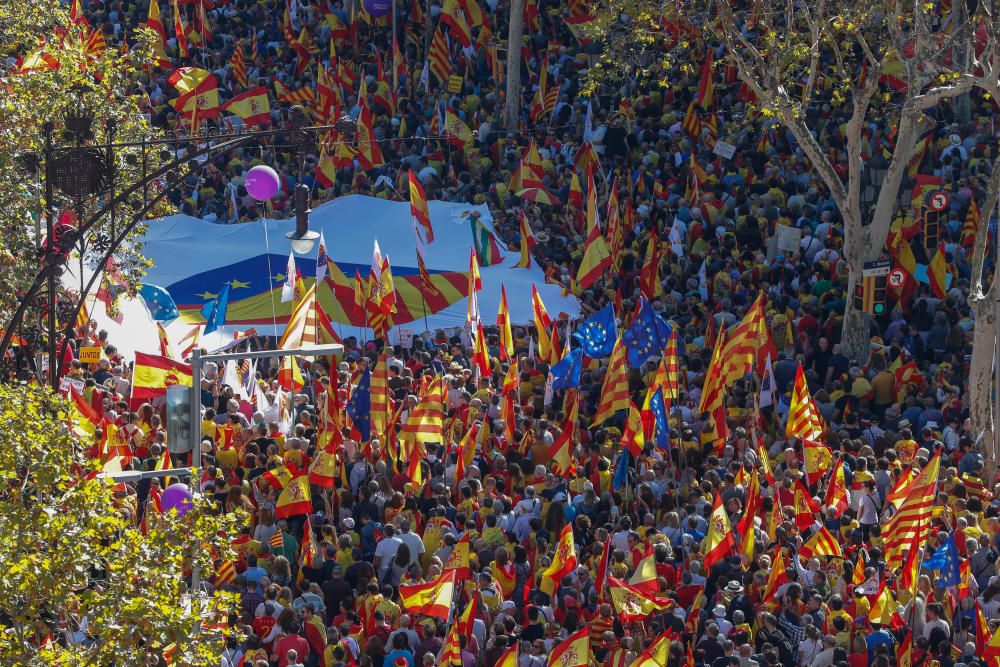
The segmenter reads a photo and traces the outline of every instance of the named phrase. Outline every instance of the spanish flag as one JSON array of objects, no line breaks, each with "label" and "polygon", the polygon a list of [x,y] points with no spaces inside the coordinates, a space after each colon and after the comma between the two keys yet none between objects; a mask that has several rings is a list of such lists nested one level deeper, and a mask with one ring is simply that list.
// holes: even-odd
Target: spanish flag
[{"label": "spanish flag", "polygon": [[282,359],[279,369],[278,376],[279,385],[284,389],[293,393],[298,392],[304,385],[304,381],[296,361],[293,356],[287,356]]},{"label": "spanish flag", "polygon": [[426,243],[431,243],[435,240],[426,196],[422,185],[412,170],[408,172],[409,180],[409,190],[411,214],[422,230]]},{"label": "spanish flag", "polygon": [[[548,595],[552,595],[559,582],[577,567],[577,559],[574,538],[571,524],[567,524],[561,531],[550,566],[542,574],[542,580],[539,588]],[[553,653],[553,660],[556,653]]]},{"label": "spanish flag", "polygon": [[563,408],[565,414],[559,436],[555,438],[548,451],[551,461],[555,464],[553,468],[554,473],[570,479],[573,475],[574,469],[572,458],[572,452],[574,445],[574,436],[579,414],[579,407],[578,392],[575,388],[566,391]]},{"label": "spanish flag", "polygon": [[946,253],[943,241],[940,243],[936,253],[929,263],[927,271],[927,277],[930,288],[934,295],[940,299],[945,299],[947,292],[947,277],[948,273]]},{"label": "spanish flag", "polygon": [[138,405],[157,397],[165,395],[167,387],[173,385],[192,386],[192,373],[190,364],[185,364],[165,357],[136,352],[133,374],[131,404]]},{"label": "spanish flag", "polygon": [[467,530],[454,546],[448,559],[443,566],[442,571],[446,572],[450,571],[454,571],[457,577],[464,579],[468,579],[471,573],[470,566],[470,536]]},{"label": "spanish flag", "polygon": [[290,480],[278,497],[274,513],[276,519],[311,513],[312,505],[310,483],[307,475],[302,474]]},{"label": "spanish flag", "polygon": [[533,247],[537,245],[537,241],[522,209],[520,216],[520,259],[516,265],[512,268],[530,268],[530,252]]},{"label": "spanish flag", "polygon": [[761,599],[765,603],[773,601],[777,591],[781,585],[789,581],[787,574],[784,558],[780,549],[776,553]]},{"label": "spanish flag", "polygon": [[315,456],[308,469],[308,476],[309,482],[318,486],[326,488],[333,488],[335,485],[335,480],[337,476],[338,464],[336,454],[328,450],[321,449],[317,449]]},{"label": "spanish flag", "polygon": [[803,455],[807,480],[810,485],[815,484],[819,479],[823,477],[830,468],[833,461],[831,448],[823,443],[814,441],[806,438],[803,442]]},{"label": "spanish flag", "polygon": [[610,593],[614,609],[619,615],[624,624],[643,620],[651,614],[659,611],[663,611],[673,606],[673,602],[670,598],[650,597],[645,593],[613,577],[609,577]]},{"label": "spanish flag", "polygon": [[262,124],[269,120],[271,111],[267,88],[263,86],[258,86],[234,97],[223,105],[222,109],[241,118],[247,126],[254,126]]},{"label": "spanish flag", "polygon": [[586,625],[554,647],[549,656],[548,664],[563,667],[589,667],[591,660],[590,627]]},{"label": "spanish flag", "polygon": [[631,665],[631,667],[661,667],[668,663],[669,652],[671,641],[671,634],[669,631],[656,638],[653,642]]},{"label": "spanish flag", "polygon": [[655,594],[659,592],[659,584],[656,572],[655,556],[651,553],[640,562],[632,576],[628,582],[630,586],[647,594]]},{"label": "spanish flag", "polygon": [[707,534],[701,550],[704,555],[704,566],[707,571],[712,565],[726,557],[733,548],[735,541],[730,521],[720,494],[716,494]]},{"label": "spanish flag", "polygon": [[800,547],[798,554],[802,559],[807,560],[813,557],[824,556],[829,556],[843,558],[843,553],[839,544],[835,538],[829,532],[826,527],[821,527],[807,542]]},{"label": "spanish flag", "polygon": [[168,82],[176,88],[180,94],[175,103],[176,110],[181,113],[193,113],[196,108],[200,119],[218,118],[219,113],[219,102],[218,83],[215,75],[207,70],[191,67],[183,67],[178,69],[168,78]]},{"label": "spanish flag", "polygon": [[538,336],[538,352],[542,359],[549,358],[551,344],[549,333],[552,325],[552,321],[538,292],[536,286],[532,283],[532,297],[533,317]]},{"label": "spanish flag", "polygon": [[820,512],[820,508],[801,481],[796,480],[793,491],[793,504],[795,511],[795,521],[796,527],[800,530],[805,530],[812,526],[816,521],[816,514]]},{"label": "spanish flag", "polygon": [[496,667],[518,667],[519,663],[519,655],[518,651],[519,647],[516,641],[499,660],[496,665]]},{"label": "spanish flag", "polygon": [[457,570],[447,570],[437,579],[429,583],[399,586],[399,593],[403,607],[413,614],[421,614],[448,621],[456,590]]},{"label": "spanish flag", "polygon": [[513,340],[510,323],[510,318],[505,287],[502,283],[501,286],[501,297],[500,304],[497,316],[497,326],[499,330],[500,346],[500,355],[503,360],[509,360],[513,358],[514,352]]}]

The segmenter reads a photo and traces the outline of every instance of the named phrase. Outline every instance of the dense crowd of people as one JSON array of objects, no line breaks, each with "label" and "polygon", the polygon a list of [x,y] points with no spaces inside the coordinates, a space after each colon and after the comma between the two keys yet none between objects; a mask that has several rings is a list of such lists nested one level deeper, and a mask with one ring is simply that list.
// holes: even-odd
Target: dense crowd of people
[{"label": "dense crowd of people", "polygon": [[[652,307],[677,333],[680,391],[669,407],[669,446],[646,439],[639,456],[626,457],[626,411],[594,424],[608,359],[588,361],[580,377],[578,426],[570,471],[553,470],[552,447],[565,423],[563,391],[545,391],[550,365],[531,353],[536,330],[524,323],[513,332],[520,391],[501,396],[508,369],[489,326],[491,374],[480,377],[458,331],[415,337],[412,350],[349,337],[342,358],[303,363],[304,385],[292,394],[280,390],[277,362],[257,366],[253,398],[220,366],[209,365],[201,378],[205,467],[200,487],[222,511],[246,510],[246,525],[235,539],[232,577],[218,573],[207,582],[240,595],[221,666],[438,665],[450,622],[406,609],[399,587],[436,580],[463,539],[470,549],[470,576],[459,581],[451,621],[474,601],[472,633],[461,637],[457,663],[492,667],[516,645],[518,667],[583,664],[548,660],[564,639],[587,627],[592,665],[627,667],[662,637],[667,651],[641,665],[854,667],[902,664],[953,667],[997,664],[989,643],[1000,619],[1000,497],[979,449],[969,418],[967,379],[974,319],[968,303],[972,250],[964,223],[984,192],[994,149],[992,102],[974,97],[968,123],[944,109],[918,168],[952,194],[941,230],[951,281],[943,297],[922,282],[873,320],[868,356],[849,358],[840,339],[847,294],[840,219],[832,198],[791,136],[775,125],[746,130],[747,99],[718,69],[711,109],[696,108],[700,128],[693,134],[684,123],[700,79],[680,69],[661,87],[603,85],[590,100],[579,94],[594,53],[568,29],[569,4],[543,4],[525,32],[521,77],[525,85],[519,131],[502,131],[503,78],[494,75],[490,46],[466,49],[454,38],[448,47],[461,89],[449,93],[446,81],[420,82],[425,49],[442,7],[396,2],[399,46],[406,65],[392,110],[347,90],[342,112],[356,118],[370,108],[385,162],[371,170],[342,166],[327,188],[315,179],[320,149],[301,156],[280,146],[235,150],[212,162],[173,199],[181,211],[223,223],[291,213],[291,188],[300,180],[313,187],[315,201],[353,193],[400,199],[407,169],[417,173],[431,199],[489,204],[502,242],[519,247],[523,210],[538,242],[533,255],[549,279],[572,289],[585,244],[582,211],[570,203],[574,174],[586,188],[586,173],[574,160],[591,142],[601,214],[616,191],[626,221],[616,269],[578,295],[588,315],[612,303],[622,331],[638,305],[639,281],[650,232],[670,241]],[[249,81],[294,90],[316,87],[316,66],[303,69],[283,34],[283,2],[236,0],[206,10],[212,39],[206,48],[192,46],[191,64],[216,73],[223,100],[242,90],[232,75],[234,46],[248,49]],[[717,331],[738,322],[761,292],[767,296],[767,326],[776,349],[773,404],[754,411],[761,377],[740,379],[727,391],[725,440],[698,407]],[[154,465],[165,448],[182,463],[186,452],[172,448],[161,403],[128,406],[130,368],[92,322],[73,343],[104,348],[106,358],[94,365],[73,360],[66,369],[122,428],[137,467]],[[380,62],[391,68],[391,30],[335,1],[294,4],[296,29],[306,28],[324,60],[336,16],[349,35],[334,37],[338,62],[349,63],[374,92]],[[931,561],[907,586],[900,565],[887,558],[884,528],[901,509],[900,493],[930,467],[938,472],[929,529],[917,562]],[[274,520],[281,489],[275,470],[307,469],[322,452],[332,403],[345,408],[334,487],[312,486],[311,511]],[[440,442],[427,442],[416,477],[395,441],[429,377],[443,376],[447,428]],[[807,477],[802,440],[784,437],[799,366],[824,423],[823,440],[835,453],[823,476]],[[390,396],[399,410],[387,435],[362,438],[345,415],[360,381],[377,363],[387,364]],[[169,103],[178,94],[153,67],[136,86],[153,126],[181,134],[188,130]],[[147,4],[92,0],[85,7],[92,24],[118,39],[147,19]],[[845,108],[822,102],[807,109],[835,169],[846,166]],[[526,201],[509,188],[512,174],[533,142],[557,206]],[[655,611],[627,621],[606,580],[641,581],[651,557]],[[750,506],[758,513],[730,551],[706,566],[717,498],[734,528]],[[255,164],[272,164],[282,173],[283,191],[267,211],[246,194],[242,176]],[[863,156],[877,172],[896,132],[885,120],[868,126]],[[436,135],[435,117],[445,105],[477,133],[461,148]],[[577,564],[551,587],[543,580],[569,525]],[[531,103],[542,69],[559,94],[551,111],[533,119]],[[659,357],[628,371],[630,398],[641,406]],[[841,555],[800,557],[800,549],[823,529],[835,538]],[[507,2],[485,2],[481,10],[495,35],[506,35]],[[480,432],[471,463],[458,466],[457,445],[472,428]],[[934,556],[953,546],[960,580],[951,582]],[[825,505],[836,470],[843,470],[846,504]],[[778,225],[801,232],[797,251],[778,246]],[[302,563],[306,521],[318,544],[310,566]],[[289,104],[272,99],[271,124],[286,122]],[[738,146],[731,160],[712,150],[719,136]],[[930,263],[924,244],[907,238],[917,262]],[[816,505],[803,511],[795,498],[801,486]],[[501,408],[512,399],[516,418],[509,430]],[[772,575],[779,562],[788,570],[776,587]],[[753,471],[763,503],[751,502]],[[179,5],[192,25],[197,5]],[[691,188],[693,161],[705,171]],[[713,48],[696,39],[692,55]],[[177,48],[170,24],[168,53]]]}]

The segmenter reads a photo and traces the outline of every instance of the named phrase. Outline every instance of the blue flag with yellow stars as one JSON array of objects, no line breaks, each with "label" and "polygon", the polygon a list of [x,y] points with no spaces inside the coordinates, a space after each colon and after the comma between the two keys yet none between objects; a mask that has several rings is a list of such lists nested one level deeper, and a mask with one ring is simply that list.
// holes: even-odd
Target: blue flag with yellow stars
[{"label": "blue flag with yellow stars", "polygon": [[597,312],[588,320],[573,334],[573,338],[578,341],[587,357],[595,359],[602,358],[611,354],[617,339],[617,328],[613,306],[609,305]]},{"label": "blue flag with yellow stars", "polygon": [[162,321],[167,321],[175,318],[179,316],[178,310],[174,300],[167,290],[156,285],[142,283],[139,294],[149,312],[152,319]]},{"label": "blue flag with yellow stars", "polygon": [[934,552],[931,557],[923,562],[922,568],[941,572],[935,586],[942,588],[959,585],[961,579],[955,533],[954,530],[945,543]]},{"label": "blue flag with yellow stars", "polygon": [[659,387],[649,400],[649,408],[655,418],[654,439],[656,446],[664,450],[669,450],[669,426],[668,419],[663,392],[663,388]]},{"label": "blue flag with yellow stars", "polygon": [[352,392],[346,408],[347,413],[360,436],[362,442],[370,441],[371,408],[370,385],[370,370],[366,368]]},{"label": "blue flag with yellow stars", "polygon": [[208,334],[213,332],[221,326],[225,325],[227,313],[229,296],[231,283],[227,282],[220,291],[219,295],[202,307],[201,313],[206,320],[206,324],[204,334]]},{"label": "blue flag with yellow stars", "polygon": [[671,328],[661,316],[653,310],[651,305],[646,299],[641,299],[640,309],[632,323],[623,335],[622,339],[627,351],[627,362],[630,367],[637,369],[653,355],[662,355],[672,331]]},{"label": "blue flag with yellow stars", "polygon": [[581,377],[583,353],[583,349],[578,347],[574,349],[557,363],[551,367],[550,371],[553,379],[552,390],[565,390],[579,387]]}]

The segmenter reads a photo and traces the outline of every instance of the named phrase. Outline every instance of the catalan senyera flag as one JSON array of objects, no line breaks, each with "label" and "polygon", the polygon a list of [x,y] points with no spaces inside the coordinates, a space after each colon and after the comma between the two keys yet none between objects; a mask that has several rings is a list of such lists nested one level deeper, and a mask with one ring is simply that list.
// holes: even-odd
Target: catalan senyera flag
[{"label": "catalan senyera flag", "polygon": [[601,399],[596,413],[592,421],[595,426],[614,416],[617,411],[630,409],[630,398],[626,363],[627,351],[620,336],[612,351],[601,391]]},{"label": "catalan senyera flag", "polygon": [[897,511],[882,527],[882,536],[885,543],[885,554],[887,566],[894,568],[902,564],[907,546],[915,539],[922,543],[928,534],[940,467],[940,455],[935,455],[920,474],[908,486],[908,490]]},{"label": "catalan senyera flag", "polygon": [[192,373],[190,364],[185,364],[165,357],[136,352],[132,384],[132,403],[137,405],[166,394],[166,387],[176,384],[192,387]]},{"label": "catalan senyera flag", "polygon": [[571,523],[562,528],[551,563],[543,572],[540,589],[551,596],[563,577],[575,570],[578,562]]},{"label": "catalan senyera flag", "polygon": [[553,466],[554,473],[571,479],[575,471],[572,459],[572,452],[574,445],[574,437],[579,414],[579,397],[577,389],[571,389],[566,391],[563,404],[564,416],[559,436],[555,438],[549,449],[549,453]]},{"label": "catalan senyera flag", "polygon": [[[386,435],[386,428],[389,420],[390,404],[388,381],[387,355],[384,351],[380,356],[371,375],[370,388],[370,399],[371,431],[374,436],[382,437]],[[387,447],[391,446],[388,440],[383,440]]]},{"label": "catalan senyera flag", "polygon": [[818,556],[826,556],[843,558],[843,553],[839,544],[825,526],[819,529],[807,542],[800,547],[798,553],[801,558],[807,560],[810,558]]},{"label": "catalan senyera flag", "polygon": [[669,652],[671,641],[671,632],[668,631],[656,638],[653,642],[629,667],[662,667],[668,664]]},{"label": "catalan senyera flag", "polygon": [[735,545],[735,540],[730,521],[720,494],[716,494],[713,506],[713,510],[709,520],[708,530],[701,550],[704,555],[704,567],[706,571],[714,564],[727,556]]},{"label": "catalan senyera flag", "polygon": [[312,513],[312,502],[310,485],[307,474],[301,474],[291,480],[283,489],[276,502],[274,514],[276,519]]},{"label": "catalan senyera flag", "polygon": [[463,663],[461,649],[461,634],[458,623],[452,623],[448,630],[443,644],[438,657],[438,663],[444,667],[460,667]]},{"label": "catalan senyera flag", "polygon": [[657,596],[653,596],[613,577],[609,577],[610,595],[615,612],[619,614],[623,623],[627,624],[632,622],[645,620],[650,614],[666,610],[672,607],[674,603],[671,599]]},{"label": "catalan senyera flag", "polygon": [[433,229],[430,217],[428,204],[425,192],[418,178],[412,170],[408,172],[411,215],[423,231],[425,243],[432,243],[434,239]]},{"label": "catalan senyera flag", "polygon": [[774,347],[766,321],[766,297],[762,292],[753,303],[739,323],[727,331],[727,340],[723,355],[726,372],[723,377],[724,384],[728,387],[738,380],[755,370],[762,376],[767,353],[770,352],[774,359],[777,355],[777,351]]},{"label": "catalan senyera flag", "polygon": [[424,584],[402,585],[398,588],[403,607],[413,614],[421,614],[448,621],[456,590],[457,570],[449,570],[443,572],[438,579]]},{"label": "catalan senyera flag", "polygon": [[400,441],[413,442],[442,442],[444,411],[443,400],[444,396],[443,379],[439,376],[434,378],[416,407],[410,411],[399,435]]},{"label": "catalan senyera flag", "polygon": [[552,648],[547,663],[553,667],[589,667],[591,660],[590,626],[584,625],[581,629],[570,635],[564,640]]},{"label": "catalan senyera flag", "polygon": [[802,440],[819,441],[825,428],[818,408],[811,397],[801,364],[799,364],[797,369],[786,426],[786,438],[790,439],[794,437]]},{"label": "catalan senyera flag", "polygon": [[285,350],[342,342],[322,308],[316,296],[318,282],[314,282],[305,292],[295,307],[278,344],[278,349]]},{"label": "catalan senyera flag", "polygon": [[725,344],[725,331],[720,328],[717,334],[715,343],[705,379],[698,409],[698,413],[706,413],[714,414],[719,408],[723,407],[723,394],[725,389],[723,379],[724,372],[723,367],[723,352]]},{"label": "catalan senyera flag", "polygon": [[501,283],[501,298],[497,318],[497,326],[499,330],[500,346],[500,358],[504,361],[512,359],[514,354],[514,346],[505,286]]}]

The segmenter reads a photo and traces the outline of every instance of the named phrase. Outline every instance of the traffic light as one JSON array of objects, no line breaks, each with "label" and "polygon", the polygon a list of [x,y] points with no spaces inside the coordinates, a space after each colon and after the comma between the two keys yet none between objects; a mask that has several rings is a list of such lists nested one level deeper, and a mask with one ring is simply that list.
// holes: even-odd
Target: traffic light
[{"label": "traffic light", "polygon": [[886,309],[887,276],[882,275],[876,276],[865,276],[856,284],[854,294],[854,307],[859,310],[877,316],[885,315]]},{"label": "traffic light", "polygon": [[936,251],[939,244],[940,232],[940,213],[929,209],[924,209],[924,224],[923,235],[924,247],[929,251]]}]

